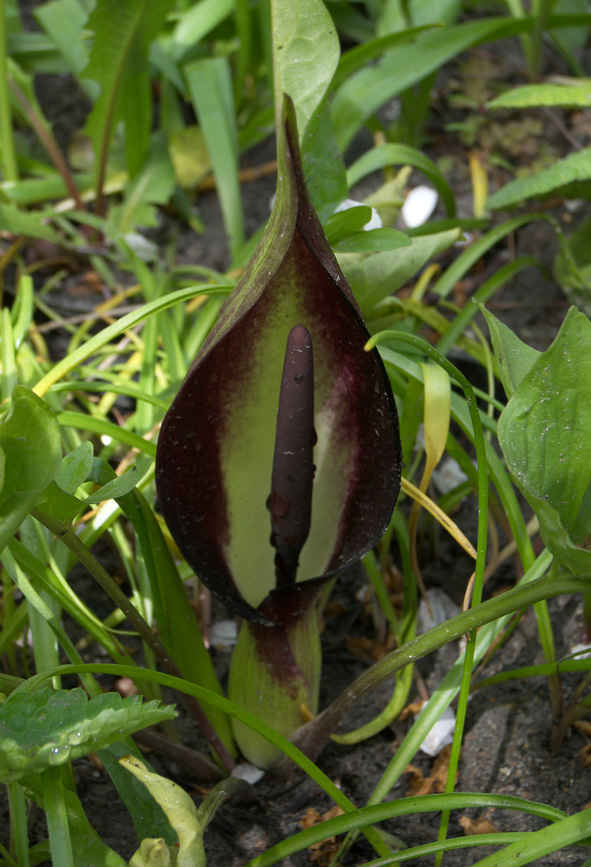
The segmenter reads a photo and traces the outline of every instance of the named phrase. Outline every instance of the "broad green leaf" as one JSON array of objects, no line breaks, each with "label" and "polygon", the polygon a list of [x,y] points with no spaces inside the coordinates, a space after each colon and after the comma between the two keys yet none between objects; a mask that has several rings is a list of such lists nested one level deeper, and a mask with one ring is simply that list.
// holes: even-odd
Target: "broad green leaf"
[{"label": "broad green leaf", "polygon": [[304,143],[302,155],[307,184],[312,203],[322,223],[333,213],[336,206],[347,197],[347,181],[344,160],[336,142],[329,111],[324,110],[315,132]]},{"label": "broad green leaf", "polygon": [[213,167],[218,193],[231,253],[234,254],[243,242],[244,234],[241,193],[238,175],[238,144],[231,74],[228,58],[216,57],[189,62],[182,68]]},{"label": "broad green leaf", "polygon": [[533,84],[509,90],[486,103],[488,108],[531,107],[540,106],[591,107],[591,79],[583,80],[573,79],[573,83],[569,85],[549,84]]},{"label": "broad green leaf", "polygon": [[314,133],[320,121],[322,106],[338,63],[340,52],[338,35],[323,0],[271,0],[271,10],[272,14],[276,117],[276,123],[280,125],[283,114],[282,107],[284,93],[290,97],[295,107],[297,125],[303,150],[308,137]]},{"label": "broad green leaf", "polygon": [[388,228],[381,228],[372,230],[355,232],[341,237],[334,245],[335,253],[357,253],[387,251],[397,250],[404,247],[410,247],[412,243],[411,239],[405,233]]},{"label": "broad green leaf", "polygon": [[558,282],[571,302],[575,304],[585,313],[591,317],[591,219],[587,218],[579,226],[566,240],[564,245],[557,254],[554,261],[554,274]]},{"label": "broad green leaf", "polygon": [[134,489],[151,467],[153,460],[149,457],[144,457],[139,459],[131,468],[115,479],[107,483],[100,488],[96,492],[85,499],[86,504],[93,504],[101,502],[105,500],[112,499],[124,496]]},{"label": "broad green leaf", "polygon": [[[83,30],[88,18],[88,9],[78,0],[53,0],[39,6],[35,9],[34,14],[36,19],[53,41],[73,74],[78,76],[87,65],[89,60],[89,41],[83,38]],[[98,95],[96,85],[92,82],[85,81],[81,78],[81,83],[85,88],[91,98]]]},{"label": "broad green leaf", "polygon": [[357,301],[364,312],[370,311],[377,303],[395,292],[403,286],[434,257],[447,249],[462,237],[459,229],[453,229],[449,231],[412,239],[411,245],[395,251],[377,253],[362,261],[344,267],[345,273],[350,283]]},{"label": "broad green leaf", "polygon": [[57,485],[54,480],[43,490],[43,499],[36,508],[42,513],[47,514],[67,525],[71,523],[75,516],[79,514],[84,508],[85,504],[74,496],[65,492]]},{"label": "broad green leaf", "polygon": [[61,465],[61,437],[56,415],[46,403],[25,386],[16,385],[13,391],[12,403],[8,413],[0,424],[0,445],[7,458],[4,470],[4,485],[0,493],[0,517],[5,517],[10,512],[42,492],[58,473]]},{"label": "broad green leaf", "polygon": [[62,465],[56,480],[57,485],[65,492],[72,495],[77,489],[86,479],[91,468],[94,451],[92,443],[88,441],[83,443],[63,458]]},{"label": "broad green leaf", "polygon": [[[562,525],[578,545],[591,530],[591,525],[580,527],[579,513],[591,483],[591,465],[588,434],[591,424],[591,323],[586,316],[571,308],[555,340],[549,349],[536,359],[523,378],[501,416],[498,425],[499,440],[509,467],[525,493],[545,502],[556,511]],[[588,515],[583,515],[583,525],[588,524]]]},{"label": "broad green leaf", "polygon": [[365,225],[372,219],[372,211],[370,207],[362,204],[357,205],[341,210],[333,214],[324,225],[325,234],[331,246],[338,242],[341,238],[354,232],[362,230]]},{"label": "broad green leaf", "polygon": [[[25,213],[11,204],[0,202],[0,230],[11,234],[46,240],[56,244],[60,244],[60,235],[47,223],[51,216],[40,212]],[[0,187],[9,197],[12,186],[12,182],[5,181]]]},{"label": "broad green leaf", "polygon": [[166,852],[158,839],[144,840],[139,850],[135,853],[130,862],[130,867],[153,867],[161,865],[173,864],[177,867],[205,867],[205,853],[203,845],[203,831],[193,799],[177,784],[147,769],[143,762],[130,754],[120,759],[120,764],[142,782],[163,810],[179,839],[178,849],[170,851],[170,860],[166,860]]},{"label": "broad green leaf", "polygon": [[[129,741],[118,741],[97,751],[98,755],[131,816],[139,840],[152,836],[163,838],[166,843],[173,845],[176,841],[176,835],[160,806],[136,777],[129,774],[121,765],[119,760],[124,756],[130,755]],[[137,747],[131,754],[141,760],[142,754]],[[152,765],[147,764],[148,770],[153,771]]]},{"label": "broad green leaf", "polygon": [[173,5],[173,0],[100,0],[88,20],[88,28],[94,31],[94,41],[88,65],[83,71],[83,76],[98,82],[102,90],[84,128],[93,141],[98,167],[108,151],[116,122],[121,117],[126,125],[126,160],[131,175],[136,174],[148,151],[148,139],[151,126],[151,100],[149,54],[150,43],[158,36],[167,14]]},{"label": "broad green leaf", "polygon": [[536,360],[540,357],[541,353],[523,342],[505,325],[486,309],[483,304],[478,304],[489,328],[493,349],[499,364],[503,386],[507,397],[511,398],[525,376],[529,371]]},{"label": "broad green leaf", "polygon": [[561,188],[576,182],[586,182],[591,181],[591,148],[587,148],[570,155],[558,161],[552,166],[533,175],[512,181],[490,196],[486,204],[487,209],[497,210],[516,206],[531,198],[545,196]]},{"label": "broad green leaf", "polygon": [[0,778],[4,783],[17,780],[26,774],[37,774],[49,766],[61,764],[112,743],[138,730],[177,716],[172,706],[163,706],[157,701],[145,703],[139,697],[123,698],[117,693],[106,693],[90,700],[81,688],[54,692],[47,688],[31,693],[20,691],[11,694],[0,708]]}]

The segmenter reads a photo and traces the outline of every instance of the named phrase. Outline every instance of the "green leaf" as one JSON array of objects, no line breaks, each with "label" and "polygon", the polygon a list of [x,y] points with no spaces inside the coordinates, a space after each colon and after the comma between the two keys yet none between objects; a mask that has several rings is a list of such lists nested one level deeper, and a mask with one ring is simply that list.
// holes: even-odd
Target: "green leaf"
[{"label": "green leaf", "polygon": [[198,60],[186,64],[183,69],[191,97],[207,147],[214,171],[218,193],[231,253],[234,254],[243,242],[244,234],[241,193],[238,175],[238,143],[230,67],[228,58],[217,57]]},{"label": "green leaf", "polygon": [[412,245],[412,241],[405,233],[389,228],[381,228],[351,233],[340,238],[334,246],[335,252],[340,253],[357,253],[398,250]]},{"label": "green leaf", "polygon": [[61,468],[56,480],[57,485],[66,493],[73,494],[77,489],[86,479],[91,467],[94,454],[94,449],[92,443],[88,441],[83,443],[63,458]]},{"label": "green leaf", "polygon": [[558,161],[552,166],[533,175],[512,181],[496,192],[487,200],[486,207],[492,210],[512,207],[520,204],[525,200],[535,197],[546,196],[567,185],[577,182],[591,181],[591,148],[587,148],[570,155]]},{"label": "green leaf", "polygon": [[503,18],[487,18],[428,31],[418,36],[412,44],[401,45],[386,53],[378,63],[361,70],[352,76],[337,89],[331,108],[335,132],[340,148],[344,151],[365,121],[381,106],[443,66],[447,61],[474,45],[520,32],[532,25]]},{"label": "green leaf", "polygon": [[93,141],[96,161],[99,166],[109,147],[115,125],[118,119],[123,119],[126,129],[126,160],[131,175],[135,174],[146,156],[151,125],[151,103],[149,47],[160,31],[174,0],[100,0],[88,20],[88,28],[94,31],[95,36],[88,66],[83,71],[83,76],[99,83],[101,92],[84,128]]},{"label": "green leaf", "polygon": [[[0,202],[0,229],[11,234],[46,240],[56,244],[60,244],[60,237],[56,231],[48,225],[49,216],[41,212],[25,213],[13,205]],[[5,181],[0,187],[4,191],[9,195],[13,182]]]},{"label": "green leaf", "polygon": [[100,488],[96,492],[85,499],[86,504],[93,504],[123,496],[134,489],[151,467],[153,460],[149,457],[145,457],[139,459],[131,468],[115,479],[107,483]]},{"label": "green leaf", "polygon": [[591,107],[591,79],[579,80],[574,79],[572,84],[568,85],[550,84],[533,84],[509,90],[486,103],[488,108],[532,107],[539,106]]},{"label": "green leaf", "polygon": [[45,402],[26,387],[17,385],[13,391],[11,408],[0,425],[0,447],[8,458],[4,470],[4,485],[0,493],[0,517],[4,517],[21,505],[43,491],[59,472],[61,464],[61,440],[60,427],[55,414]]},{"label": "green leaf", "polygon": [[185,54],[194,49],[201,40],[224,20],[231,13],[234,6],[233,0],[201,0],[201,2],[189,6],[179,19],[173,32],[172,51],[174,58],[178,61],[182,60]]},{"label": "green leaf", "polygon": [[34,12],[35,18],[51,38],[69,67],[72,73],[78,76],[87,65],[89,60],[89,41],[83,38],[82,32],[88,18],[88,12],[84,5],[76,0],[53,0],[36,8]]},{"label": "green leaf", "polygon": [[380,169],[393,165],[408,165],[418,169],[431,181],[437,190],[450,217],[455,216],[456,210],[454,193],[442,174],[433,161],[416,149],[402,144],[385,144],[368,151],[351,165],[347,171],[347,184],[352,187],[369,174]]},{"label": "green leaf", "polygon": [[106,693],[90,700],[81,688],[54,692],[48,688],[31,693],[20,691],[12,693],[0,708],[0,778],[4,783],[18,780],[26,774],[36,774],[53,765],[58,765],[110,744],[141,729],[175,717],[177,713],[172,706],[163,706],[157,701],[145,703],[139,697],[123,698],[117,693]]},{"label": "green leaf", "polygon": [[335,26],[322,0],[271,0],[275,83],[276,121],[279,125],[283,116],[282,106],[284,93],[290,97],[295,107],[297,126],[303,151],[308,137],[314,133],[320,121],[322,106],[338,63],[340,52],[339,41]]},{"label": "green leaf", "polygon": [[[170,851],[170,860],[166,860],[163,848],[159,840],[144,840],[139,850],[135,853],[130,862],[130,867],[152,867],[159,864],[173,864],[177,867],[205,867],[205,853],[203,845],[203,828],[198,818],[197,809],[193,800],[179,785],[155,773],[149,771],[143,763],[133,755],[126,755],[119,762],[142,782],[163,810],[179,839],[178,849]],[[173,852],[176,857],[172,860]]]},{"label": "green leaf", "polygon": [[523,342],[505,325],[486,309],[483,304],[477,304],[488,325],[490,332],[493,349],[499,364],[502,382],[508,399],[512,397],[521,382],[541,353]]},{"label": "green leaf", "polygon": [[[101,748],[97,752],[126,807],[132,819],[139,840],[152,836],[157,836],[164,839],[168,844],[173,845],[176,841],[176,836],[167,818],[158,804],[138,779],[124,770],[119,761],[122,757],[130,755],[129,740],[119,741],[107,747]],[[141,759],[143,754],[136,748],[132,754]],[[148,770],[154,770],[148,763]]]},{"label": "green leaf", "polygon": [[404,285],[435,256],[447,249],[462,237],[459,229],[453,229],[449,231],[412,239],[411,245],[398,250],[379,253],[344,268],[359,305],[366,314],[380,301],[394,293]]},{"label": "green leaf", "polygon": [[558,282],[571,302],[577,305],[582,311],[591,317],[591,219],[587,217],[568,238],[557,254],[554,261],[554,274]]},{"label": "green leaf", "polygon": [[591,531],[587,515],[578,515],[591,483],[591,466],[588,434],[591,424],[591,323],[586,316],[571,308],[555,340],[549,349],[537,358],[523,378],[501,416],[498,425],[499,440],[509,468],[526,494],[544,502],[556,512],[561,524],[576,544],[580,544]]},{"label": "green leaf", "polygon": [[354,205],[356,206],[346,208],[335,213],[328,219],[324,226],[324,230],[327,238],[331,246],[338,242],[340,238],[352,233],[363,229],[372,218],[372,211],[371,207],[361,204]]},{"label": "green leaf", "polygon": [[343,158],[336,141],[329,112],[324,110],[319,124],[314,134],[304,142],[302,155],[307,184],[312,203],[323,223],[333,212],[336,206],[346,198],[348,189],[345,165]]},{"label": "green leaf", "polygon": [[80,500],[64,491],[53,480],[48,487],[43,490],[43,499],[36,508],[42,513],[47,514],[61,522],[65,525],[71,524],[73,518],[83,510],[85,504]]}]

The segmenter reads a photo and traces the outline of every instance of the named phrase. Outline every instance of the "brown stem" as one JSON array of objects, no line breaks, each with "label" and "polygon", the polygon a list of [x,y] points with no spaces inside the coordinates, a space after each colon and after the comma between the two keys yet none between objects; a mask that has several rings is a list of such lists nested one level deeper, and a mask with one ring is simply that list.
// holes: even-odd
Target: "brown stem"
[{"label": "brown stem", "polygon": [[45,148],[50,158],[63,179],[70,194],[79,210],[85,211],[86,207],[81,198],[69,168],[53,135],[44,125],[23,91],[11,76],[10,86],[16,98],[23,108],[32,127]]},{"label": "brown stem", "polygon": [[[124,614],[141,637],[151,649],[165,671],[171,675],[182,678],[181,673],[158,637],[134,606],[72,529],[37,507],[30,513],[59,538],[75,555]],[[234,768],[235,764],[197,700],[185,695],[184,700],[189,710],[228,772]]]}]

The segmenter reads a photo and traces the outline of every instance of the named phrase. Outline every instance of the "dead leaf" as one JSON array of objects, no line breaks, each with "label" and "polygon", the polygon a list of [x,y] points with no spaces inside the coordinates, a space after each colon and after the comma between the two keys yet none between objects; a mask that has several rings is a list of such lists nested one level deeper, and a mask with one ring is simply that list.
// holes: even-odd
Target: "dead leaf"
[{"label": "dead leaf", "polygon": [[389,653],[390,649],[384,644],[366,637],[358,638],[347,636],[346,641],[347,649],[356,656],[373,661],[378,661],[382,659]]},{"label": "dead leaf", "polygon": [[[310,860],[321,867],[328,867],[339,848],[339,844],[336,837],[333,836],[307,847],[310,854]],[[335,805],[321,815],[314,807],[308,808],[304,816],[300,821],[300,827],[304,830],[309,828],[315,825],[344,814],[342,808],[337,805]]]},{"label": "dead leaf", "polygon": [[459,822],[466,836],[477,835],[491,833],[496,833],[498,830],[489,820],[482,816],[472,819],[466,816],[461,816]]},{"label": "dead leaf", "polygon": [[411,715],[417,716],[421,711],[425,703],[423,700],[418,700],[407,705],[402,711],[398,718],[399,721],[402,721],[406,719]]},{"label": "dead leaf", "polygon": [[447,745],[441,751],[434,761],[430,775],[426,776],[415,766],[409,765],[405,772],[411,772],[413,776],[405,796],[413,796],[413,797],[444,792],[447,779],[451,749],[451,745]]},{"label": "dead leaf", "polygon": [[581,751],[579,755],[581,767],[586,768],[591,767],[591,744],[586,744]]}]

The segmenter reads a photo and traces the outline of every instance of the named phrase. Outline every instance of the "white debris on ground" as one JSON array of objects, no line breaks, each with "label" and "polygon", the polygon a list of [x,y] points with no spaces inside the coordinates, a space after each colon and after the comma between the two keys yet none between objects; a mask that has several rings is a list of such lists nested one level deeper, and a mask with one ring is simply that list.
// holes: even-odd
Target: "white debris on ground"
[{"label": "white debris on ground", "polygon": [[438,199],[438,193],[432,188],[424,185],[420,185],[409,191],[401,210],[401,216],[408,229],[416,228],[426,223],[429,218],[433,213],[436,207]]},{"label": "white debris on ground", "polygon": [[264,776],[265,772],[256,766],[246,762],[244,762],[236,766],[235,766],[231,773],[231,776],[240,779],[244,780],[252,785],[256,784]]},{"label": "white debris on ground", "polygon": [[451,618],[457,615],[460,611],[459,607],[444,591],[439,588],[432,588],[427,591],[427,597],[433,613],[433,618],[430,614],[424,599],[421,600],[417,617],[417,634],[421,634],[436,626],[440,625]]},{"label": "white debris on ground", "polygon": [[444,747],[452,743],[453,739],[453,735],[456,723],[456,716],[454,710],[448,707],[442,714],[440,718],[434,725],[420,747],[421,751],[432,757],[437,756]]}]

